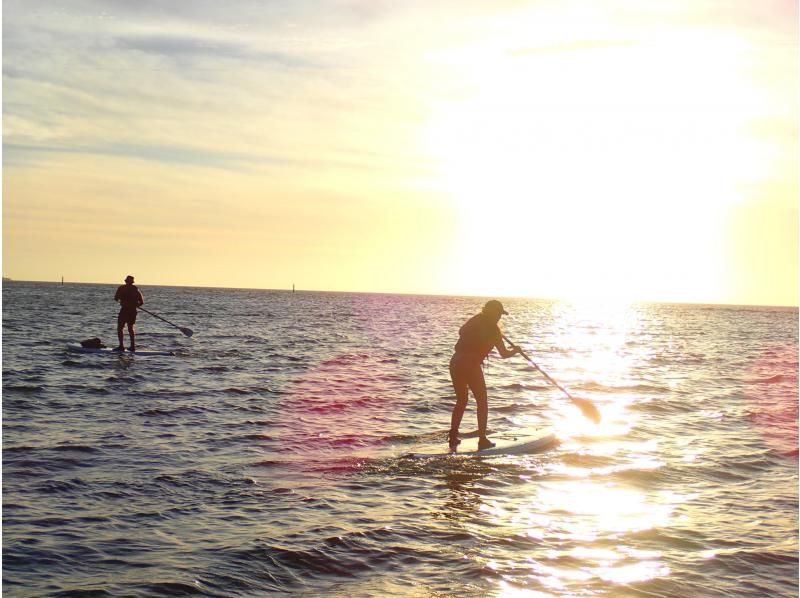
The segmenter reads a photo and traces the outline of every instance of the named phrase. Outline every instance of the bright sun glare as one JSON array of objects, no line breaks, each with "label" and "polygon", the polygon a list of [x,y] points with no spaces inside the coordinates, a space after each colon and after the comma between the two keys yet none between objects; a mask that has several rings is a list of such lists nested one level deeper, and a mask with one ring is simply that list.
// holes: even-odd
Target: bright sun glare
[{"label": "bright sun glare", "polygon": [[[513,38],[502,43],[486,43],[444,51],[439,57],[467,89],[458,99],[435,106],[424,139],[425,150],[438,163],[437,185],[451,200],[461,226],[452,286],[475,294],[498,288],[510,295],[626,300],[646,299],[681,290],[694,293],[715,292],[713,272],[719,269],[721,241],[716,227],[726,203],[740,198],[730,172],[748,177],[764,165],[753,142],[733,138],[730,122],[745,122],[747,114],[735,112],[760,101],[736,68],[746,48],[732,42],[704,37],[639,42],[599,42],[595,44],[514,50]],[[698,101],[690,90],[703,88],[703,99]],[[474,288],[476,270],[485,288]],[[678,270],[679,263],[692,263],[692,269]],[[709,75],[708,62],[716,64],[715,73]]]}]

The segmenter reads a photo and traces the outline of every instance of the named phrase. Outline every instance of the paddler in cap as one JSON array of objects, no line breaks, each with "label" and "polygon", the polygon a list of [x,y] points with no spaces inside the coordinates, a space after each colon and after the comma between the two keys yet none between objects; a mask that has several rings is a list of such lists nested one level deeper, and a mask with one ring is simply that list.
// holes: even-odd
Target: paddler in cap
[{"label": "paddler in cap", "polygon": [[143,295],[134,284],[134,276],[128,275],[125,280],[125,285],[119,286],[114,296],[114,300],[119,302],[121,306],[117,322],[117,331],[119,344],[116,350],[121,352],[124,351],[124,343],[123,328],[127,325],[130,341],[129,351],[135,351],[135,333],[134,326],[137,315],[137,308],[144,304]]},{"label": "paddler in cap", "polygon": [[453,410],[448,440],[450,450],[454,452],[459,443],[458,432],[468,399],[468,390],[472,391],[477,404],[478,429],[480,434],[478,446],[479,450],[495,446],[487,437],[488,407],[488,394],[482,368],[483,361],[495,346],[503,360],[519,353],[519,348],[513,347],[510,351],[504,344],[498,324],[503,315],[508,315],[500,301],[490,300],[484,306],[481,313],[471,317],[460,329],[458,341],[455,346],[455,352],[451,359],[449,369],[456,396],[456,403]]}]

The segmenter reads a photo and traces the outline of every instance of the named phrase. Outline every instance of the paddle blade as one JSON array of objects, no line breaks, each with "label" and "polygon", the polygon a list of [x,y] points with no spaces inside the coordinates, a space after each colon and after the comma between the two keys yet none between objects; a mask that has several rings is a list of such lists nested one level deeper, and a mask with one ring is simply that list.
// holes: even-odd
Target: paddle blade
[{"label": "paddle blade", "polygon": [[190,337],[193,335],[193,331],[191,329],[183,327],[179,327],[180,330],[185,336]]},{"label": "paddle blade", "polygon": [[572,398],[573,403],[578,406],[584,416],[590,419],[596,424],[600,423],[601,419],[601,415],[595,404],[587,399],[577,398]]}]

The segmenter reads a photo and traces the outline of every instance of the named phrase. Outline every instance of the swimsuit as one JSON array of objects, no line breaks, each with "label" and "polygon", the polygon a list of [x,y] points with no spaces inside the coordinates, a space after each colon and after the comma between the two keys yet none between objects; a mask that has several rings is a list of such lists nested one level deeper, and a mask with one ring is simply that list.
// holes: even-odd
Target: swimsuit
[{"label": "swimsuit", "polygon": [[115,299],[119,299],[122,307],[118,315],[118,325],[127,324],[134,325],[137,315],[137,309],[141,295],[138,289],[135,285],[124,285],[119,287],[115,295]]}]

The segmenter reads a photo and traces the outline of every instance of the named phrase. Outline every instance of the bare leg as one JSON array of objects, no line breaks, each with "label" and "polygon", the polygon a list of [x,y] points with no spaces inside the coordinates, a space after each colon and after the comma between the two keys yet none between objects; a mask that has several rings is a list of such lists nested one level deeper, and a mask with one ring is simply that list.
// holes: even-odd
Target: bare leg
[{"label": "bare leg", "polygon": [[451,425],[449,435],[449,443],[453,449],[457,443],[457,439],[459,427],[464,414],[468,399],[468,385],[462,374],[455,368],[451,364],[450,372],[453,385],[456,396],[456,401],[451,418]]},{"label": "bare leg", "polygon": [[460,425],[468,400],[468,390],[466,385],[463,385],[456,389],[456,403],[453,410],[451,418],[451,433],[457,435]]},{"label": "bare leg", "polygon": [[487,437],[488,415],[488,394],[482,369],[479,367],[470,371],[469,382],[469,387],[475,397],[477,406],[477,419],[479,435],[478,449],[481,450],[495,446]]},{"label": "bare leg", "polygon": [[485,438],[487,433],[488,417],[488,402],[486,394],[480,395],[476,393],[475,395],[477,404],[477,419],[480,438]]},{"label": "bare leg", "polygon": [[130,323],[128,323],[128,329],[130,341],[130,349],[131,351],[135,351],[135,334],[134,325]]},{"label": "bare leg", "polygon": [[486,438],[488,419],[488,394],[482,370],[479,367],[470,378],[469,386],[472,391],[477,403],[477,419],[479,435],[481,439]]},{"label": "bare leg", "polygon": [[121,351],[124,347],[124,338],[123,334],[124,324],[124,320],[118,317],[117,328],[118,342],[119,340],[118,346]]}]

